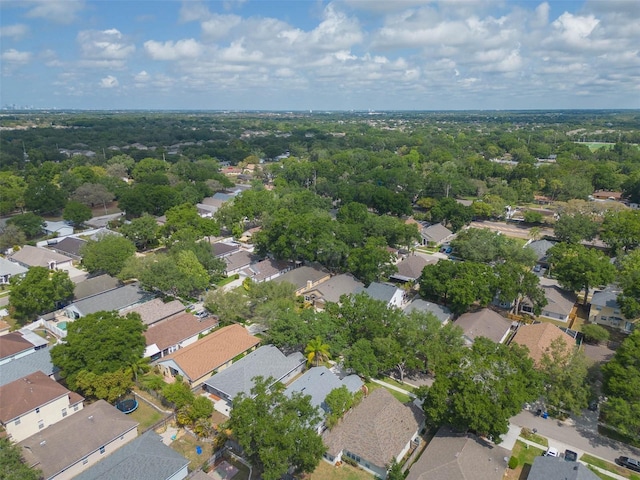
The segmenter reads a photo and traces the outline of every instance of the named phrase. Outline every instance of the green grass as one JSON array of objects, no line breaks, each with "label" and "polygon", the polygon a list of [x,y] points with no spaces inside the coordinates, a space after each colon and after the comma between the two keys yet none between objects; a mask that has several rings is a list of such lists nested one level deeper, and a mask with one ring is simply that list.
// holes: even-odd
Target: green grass
[{"label": "green grass", "polygon": [[631,480],[640,480],[640,476],[623,467],[619,466],[618,465],[592,456],[588,454],[583,454],[580,459],[581,461],[608,471],[622,476]]},{"label": "green grass", "polygon": [[526,428],[523,428],[521,432],[521,436],[526,439],[532,442],[548,447],[548,440],[547,438],[540,435],[538,435],[534,433],[530,430]]},{"label": "green grass", "polygon": [[384,377],[379,379],[384,382],[390,384],[407,391],[412,393],[415,389],[416,388],[405,383],[401,383],[398,381],[390,377]]},{"label": "green grass", "polygon": [[133,412],[129,414],[130,418],[138,422],[139,422],[139,431],[143,431],[154,424],[162,419],[164,415],[160,412],[153,408],[142,400],[138,400],[138,408]]},{"label": "green grass", "polygon": [[[397,399],[403,403],[407,403],[412,401],[412,399],[409,395],[398,392],[392,389],[386,389]],[[366,388],[367,386],[369,393],[378,388],[386,388],[383,386],[373,382],[368,382],[370,383],[366,383]]]},{"label": "green grass", "polygon": [[615,480],[614,477],[612,477],[601,472],[592,467],[593,466],[588,465],[587,468],[591,471],[599,478],[603,480]]},{"label": "green grass", "polygon": [[519,440],[516,443],[512,452],[512,456],[518,457],[518,465],[521,466],[528,465],[532,465],[535,458],[542,455],[544,451],[535,447],[530,446]]},{"label": "green grass", "polygon": [[374,476],[362,470],[344,463],[339,467],[335,467],[324,461],[320,461],[318,466],[311,475],[304,476],[305,480],[373,480]]},{"label": "green grass", "polygon": [[229,277],[224,278],[219,281],[215,283],[217,287],[221,287],[230,283],[239,278],[239,277],[238,273]]}]

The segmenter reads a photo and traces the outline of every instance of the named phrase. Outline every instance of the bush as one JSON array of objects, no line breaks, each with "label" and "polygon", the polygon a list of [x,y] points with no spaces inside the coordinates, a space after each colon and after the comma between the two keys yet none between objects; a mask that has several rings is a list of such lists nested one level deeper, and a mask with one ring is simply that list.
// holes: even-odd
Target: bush
[{"label": "bush", "polygon": [[610,335],[608,331],[603,327],[599,325],[595,324],[587,324],[582,327],[582,332],[584,336],[586,341],[590,343],[599,343],[604,342],[609,340]]},{"label": "bush", "polygon": [[517,457],[515,456],[511,456],[508,463],[508,467],[513,470],[514,469],[518,467],[519,461]]}]

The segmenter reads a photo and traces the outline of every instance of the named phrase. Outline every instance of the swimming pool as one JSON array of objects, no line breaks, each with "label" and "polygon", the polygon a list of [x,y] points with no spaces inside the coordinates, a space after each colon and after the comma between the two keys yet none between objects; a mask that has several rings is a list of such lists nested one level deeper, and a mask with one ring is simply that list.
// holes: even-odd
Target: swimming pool
[{"label": "swimming pool", "polygon": [[61,329],[62,330],[66,331],[67,329],[67,323],[66,321],[62,321],[57,324],[57,327]]}]

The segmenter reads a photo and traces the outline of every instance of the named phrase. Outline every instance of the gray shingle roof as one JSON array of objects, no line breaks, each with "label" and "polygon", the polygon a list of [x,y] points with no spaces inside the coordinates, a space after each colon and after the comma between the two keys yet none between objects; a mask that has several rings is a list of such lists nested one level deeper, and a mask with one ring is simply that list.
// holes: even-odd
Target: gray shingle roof
[{"label": "gray shingle roof", "polygon": [[435,263],[437,260],[430,261],[419,255],[410,255],[397,264],[398,271],[390,277],[402,281],[414,281],[420,277],[425,266],[431,263]]},{"label": "gray shingle roof", "polygon": [[257,349],[220,372],[215,374],[204,383],[208,386],[226,394],[232,400],[240,391],[248,395],[254,384],[253,379],[258,376],[265,378],[272,377],[277,381],[305,362],[304,356],[298,352],[286,356],[273,345],[266,345]]},{"label": "gray shingle roof", "polygon": [[327,302],[331,302],[338,303],[340,296],[344,294],[349,295],[362,290],[365,285],[350,274],[339,274],[313,288],[318,291],[323,299]]},{"label": "gray shingle roof", "polygon": [[70,255],[74,257],[80,257],[80,250],[87,242],[81,239],[73,237],[66,237],[54,244],[48,245],[48,248],[57,252],[64,255]]},{"label": "gray shingle roof", "polygon": [[439,243],[448,237],[453,234],[453,232],[441,224],[437,223],[429,226],[425,228],[421,231],[421,235],[427,240],[435,243]]},{"label": "gray shingle roof", "polygon": [[383,301],[386,303],[389,303],[398,289],[396,286],[388,284],[377,282],[372,282],[369,286],[364,289],[363,292],[373,299]]},{"label": "gray shingle roof", "polygon": [[540,456],[535,458],[528,476],[528,480],[550,480],[554,479],[571,480],[596,480],[599,478],[584,465],[578,462],[567,462],[562,459],[555,457],[550,457]]},{"label": "gray shingle roof", "polygon": [[50,262],[55,262],[58,264],[65,263],[69,263],[73,260],[71,258],[49,250],[45,248],[41,248],[25,245],[19,250],[11,255],[11,259],[29,267],[38,266],[48,268]]},{"label": "gray shingle roof", "polygon": [[525,246],[525,248],[530,248],[536,253],[538,261],[543,260],[546,256],[549,249],[555,245],[555,242],[547,241],[549,240],[540,240],[534,241]]},{"label": "gray shingle roof", "polygon": [[76,284],[74,288],[74,298],[77,300],[81,300],[104,292],[116,288],[119,284],[119,280],[107,274],[103,274],[98,276],[86,279]]},{"label": "gray shingle roof", "polygon": [[497,343],[500,342],[511,327],[511,322],[497,313],[487,308],[480,310],[481,311],[465,313],[456,320],[455,324],[461,327],[464,333],[464,337],[472,343],[475,339],[481,336],[489,339]]},{"label": "gray shingle roof", "polygon": [[608,288],[601,291],[595,291],[592,297],[591,304],[593,306],[607,307],[615,309],[619,308],[617,298],[620,292],[612,288]]},{"label": "gray shingle roof", "polygon": [[327,395],[333,390],[345,386],[351,393],[355,393],[362,387],[363,383],[361,379],[356,375],[350,375],[341,380],[337,376],[324,366],[311,368],[287,387],[285,394],[289,396],[295,392],[299,392],[305,395],[311,396],[311,404],[315,407],[321,407],[323,410],[328,411],[325,401]]},{"label": "gray shingle roof", "polygon": [[408,314],[414,311],[429,313],[431,313],[436,316],[441,323],[443,323],[451,319],[452,313],[447,307],[436,304],[418,298],[413,300],[406,306],[405,311]]},{"label": "gray shingle roof", "polygon": [[0,386],[1,386],[38,371],[41,371],[49,376],[60,370],[52,364],[49,347],[36,350],[36,351],[27,355],[2,365],[0,368]]},{"label": "gray shingle roof", "polygon": [[183,469],[186,475],[189,461],[181,455],[163,443],[161,437],[153,431],[149,431],[120,448],[87,470],[75,477],[76,480],[163,480],[171,478]]},{"label": "gray shingle roof", "polygon": [[5,275],[19,275],[27,272],[27,268],[26,268],[19,264],[11,261],[4,258],[0,257],[0,276]]},{"label": "gray shingle roof", "polygon": [[120,310],[126,307],[139,303],[150,295],[143,291],[138,287],[134,285],[127,285],[122,287],[98,294],[73,303],[66,308],[73,307],[80,312],[83,316],[100,311],[105,311]]},{"label": "gray shingle roof", "polygon": [[330,275],[328,271],[318,264],[312,264],[306,265],[294,269],[273,280],[276,282],[287,282],[296,286],[296,290],[307,286],[307,282],[309,281],[313,284]]}]

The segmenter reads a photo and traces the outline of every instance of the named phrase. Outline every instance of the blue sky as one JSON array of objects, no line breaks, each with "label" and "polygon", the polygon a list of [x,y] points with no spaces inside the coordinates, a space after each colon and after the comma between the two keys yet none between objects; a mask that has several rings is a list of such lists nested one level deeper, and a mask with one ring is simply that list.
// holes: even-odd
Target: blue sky
[{"label": "blue sky", "polygon": [[324,110],[552,109],[561,108],[640,108],[640,2],[633,0],[570,1],[428,0],[226,0],[222,1],[126,0],[0,0],[1,104],[47,108],[105,109]]}]

